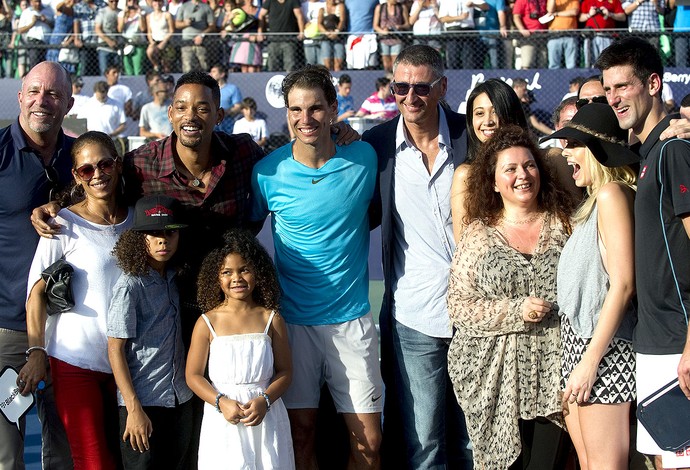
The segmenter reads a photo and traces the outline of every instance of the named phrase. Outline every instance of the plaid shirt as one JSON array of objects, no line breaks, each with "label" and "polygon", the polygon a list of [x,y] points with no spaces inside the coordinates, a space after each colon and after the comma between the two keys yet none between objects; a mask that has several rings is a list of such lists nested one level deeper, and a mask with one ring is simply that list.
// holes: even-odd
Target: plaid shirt
[{"label": "plaid shirt", "polygon": [[95,0],[95,4],[97,8],[93,9],[89,7],[86,0],[82,0],[74,5],[73,10],[74,8],[75,17],[80,21],[81,37],[82,41],[86,43],[97,43],[98,38],[95,32],[95,18],[98,10],[106,5],[104,0]]},{"label": "plaid shirt", "polygon": [[[645,1],[628,16],[629,31],[652,32],[660,30],[660,24],[659,15],[655,7],[651,1]],[[666,8],[664,0],[659,0],[659,7],[662,9]],[[631,1],[627,1],[623,3],[623,9],[635,2]]]},{"label": "plaid shirt", "polygon": [[[181,276],[179,285],[181,297],[184,303],[195,299],[196,274],[203,259],[214,247],[222,245],[224,232],[233,227],[250,227],[249,220],[251,204],[251,176],[253,167],[265,154],[248,134],[232,135],[221,132],[214,132],[211,145],[212,168],[205,194],[190,185],[190,179],[176,170],[173,150],[176,137],[174,133],[159,141],[154,141],[124,155],[126,189],[128,196],[135,198],[145,195],[163,194],[178,199],[184,208],[183,219],[190,226],[183,230],[181,247],[182,259],[186,260],[188,276]],[[135,188],[130,187],[137,181],[141,184]]]}]

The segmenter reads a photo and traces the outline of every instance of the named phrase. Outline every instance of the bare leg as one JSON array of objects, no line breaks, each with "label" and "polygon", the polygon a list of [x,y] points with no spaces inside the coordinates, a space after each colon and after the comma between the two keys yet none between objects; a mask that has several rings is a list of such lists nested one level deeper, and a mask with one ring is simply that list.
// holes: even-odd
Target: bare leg
[{"label": "bare leg", "polygon": [[331,58],[324,58],[323,61],[323,65],[329,70],[333,70],[333,59]]},{"label": "bare leg", "polygon": [[335,71],[339,71],[343,70],[343,59],[337,58],[335,59],[334,60],[334,69]]},{"label": "bare leg", "polygon": [[289,409],[288,413],[290,421],[292,438],[295,457],[296,470],[317,470],[318,468],[315,451],[316,422],[317,418],[317,409]]},{"label": "bare leg", "polygon": [[581,470],[588,470],[588,463],[586,450],[582,434],[582,430],[580,426],[579,413],[580,408],[575,404],[568,404],[568,413],[565,418],[567,429],[576,451]]},{"label": "bare leg", "polygon": [[348,470],[380,469],[380,454],[379,452],[382,438],[381,423],[381,413],[344,413],[343,417],[348,429],[350,437],[350,458],[348,464]]},{"label": "bare leg", "polygon": [[587,464],[590,469],[623,470],[628,469],[629,446],[629,424],[630,402],[617,404],[594,404],[578,407],[578,411],[581,434],[586,451]]},{"label": "bare leg", "polygon": [[383,55],[381,56],[383,64],[383,67],[386,72],[391,72],[392,70],[392,63],[391,56],[389,55]]}]

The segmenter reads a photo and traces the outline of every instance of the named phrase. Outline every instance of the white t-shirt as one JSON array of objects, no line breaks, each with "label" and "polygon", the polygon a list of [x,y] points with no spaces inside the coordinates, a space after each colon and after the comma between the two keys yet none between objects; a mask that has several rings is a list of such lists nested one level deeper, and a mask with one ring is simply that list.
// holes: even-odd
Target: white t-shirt
[{"label": "white t-shirt", "polygon": [[172,133],[173,129],[168,116],[168,108],[171,102],[169,99],[164,104],[160,106],[153,102],[145,104],[142,108],[140,114],[139,127],[154,133],[160,133],[168,135]]},{"label": "white t-shirt", "polygon": [[[38,19],[35,24],[24,34],[25,38],[38,40],[47,43],[50,35],[52,32],[52,27]],[[54,17],[52,9],[48,7],[41,8],[40,12],[36,12],[33,8],[29,7],[22,12],[18,24],[18,28],[22,28],[28,26],[32,21],[34,16],[38,16],[42,15],[46,17],[46,19],[52,21]]]},{"label": "white t-shirt", "polygon": [[126,220],[118,225],[100,225],[85,220],[67,209],[62,209],[54,220],[63,227],[62,232],[51,239],[40,238],[29,273],[27,297],[35,283],[41,278],[41,272],[62,257],[75,268],[72,283],[75,305],[71,310],[57,315],[48,316],[46,326],[46,348],[49,355],[74,366],[95,371],[110,373],[111,369],[107,352],[106,315],[115,283],[122,273],[111,252],[120,235],[133,224],[133,211],[130,207]]},{"label": "white t-shirt", "polygon": [[267,137],[267,128],[265,120],[257,118],[253,121],[249,121],[244,117],[235,122],[233,129],[233,134],[247,133],[250,134],[255,142]]},{"label": "white t-shirt", "polygon": [[127,121],[124,111],[119,102],[108,97],[105,103],[100,102],[94,96],[83,109],[81,113],[78,117],[87,119],[87,129],[90,131],[100,131],[110,135],[121,124]]}]

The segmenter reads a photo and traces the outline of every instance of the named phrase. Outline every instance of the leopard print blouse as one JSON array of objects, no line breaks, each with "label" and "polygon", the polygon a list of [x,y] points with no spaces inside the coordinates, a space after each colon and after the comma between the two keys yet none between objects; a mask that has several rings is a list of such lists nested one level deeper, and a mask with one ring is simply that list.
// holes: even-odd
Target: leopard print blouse
[{"label": "leopard print blouse", "polygon": [[561,250],[567,239],[565,229],[556,217],[545,217],[534,254],[529,259],[509,246],[497,230],[478,221],[471,223],[463,233],[452,262],[447,302],[450,316],[456,330],[448,353],[449,372],[457,399],[466,416],[468,431],[474,447],[475,469],[506,469],[517,459],[521,451],[518,421],[546,417],[560,425],[561,408],[559,396],[561,351],[559,318],[556,312],[549,313],[540,323],[526,323],[522,317],[522,304],[526,296],[540,297],[553,303],[556,299],[556,271]]}]

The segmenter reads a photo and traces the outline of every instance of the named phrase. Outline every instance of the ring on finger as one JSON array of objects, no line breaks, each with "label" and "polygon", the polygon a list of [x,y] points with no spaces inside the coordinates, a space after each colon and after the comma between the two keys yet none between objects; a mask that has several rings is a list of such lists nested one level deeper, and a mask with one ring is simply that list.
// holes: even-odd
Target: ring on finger
[{"label": "ring on finger", "polygon": [[529,312],[528,317],[533,320],[534,320],[538,318],[538,315],[536,311],[533,310]]}]

